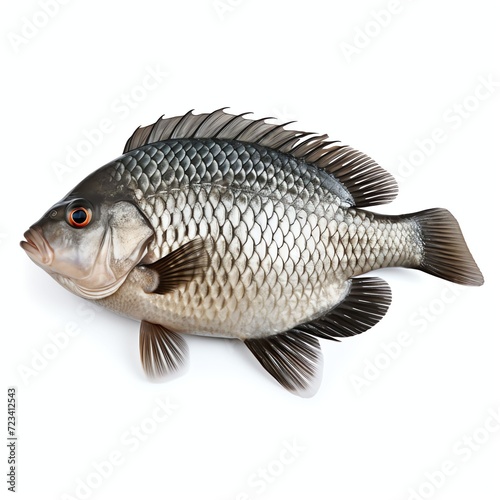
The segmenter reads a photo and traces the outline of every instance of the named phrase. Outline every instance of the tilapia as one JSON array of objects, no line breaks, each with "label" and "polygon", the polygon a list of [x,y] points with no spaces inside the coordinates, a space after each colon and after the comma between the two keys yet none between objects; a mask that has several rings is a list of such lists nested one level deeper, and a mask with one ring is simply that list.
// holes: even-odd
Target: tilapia
[{"label": "tilapia", "polygon": [[318,387],[323,360],[318,338],[336,340],[362,333],[376,324],[386,313],[391,301],[391,290],[383,278],[362,276],[369,271],[387,267],[414,268],[462,285],[482,285],[483,277],[466,245],[457,221],[446,209],[436,208],[397,216],[372,213],[365,208],[392,201],[397,195],[397,181],[368,156],[325,135],[291,130],[268,122],[267,118],[254,120],[220,110],[211,113],[170,118],[136,130],[126,144],[123,155],[90,174],[27,231],[21,245],[31,259],[68,290],[113,311],[140,321],[140,355],[146,375],[157,377],[176,372],[189,355],[183,333],[243,340],[264,368],[285,388],[301,396],[312,394]]}]

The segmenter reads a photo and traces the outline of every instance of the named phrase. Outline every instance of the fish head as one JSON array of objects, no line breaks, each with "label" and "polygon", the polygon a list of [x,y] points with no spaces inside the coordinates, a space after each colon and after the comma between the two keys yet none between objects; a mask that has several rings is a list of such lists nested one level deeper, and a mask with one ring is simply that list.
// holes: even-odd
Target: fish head
[{"label": "fish head", "polygon": [[[119,196],[119,190],[112,196],[106,195],[104,185],[93,182],[87,186],[83,183],[67,196],[48,210],[43,217],[26,231],[21,246],[32,260],[64,287],[79,296],[89,299],[100,299],[111,295],[120,287],[134,267],[139,264],[147,252],[148,245],[154,237],[154,232],[146,217],[132,200]],[[111,189],[109,181],[105,184]]]}]

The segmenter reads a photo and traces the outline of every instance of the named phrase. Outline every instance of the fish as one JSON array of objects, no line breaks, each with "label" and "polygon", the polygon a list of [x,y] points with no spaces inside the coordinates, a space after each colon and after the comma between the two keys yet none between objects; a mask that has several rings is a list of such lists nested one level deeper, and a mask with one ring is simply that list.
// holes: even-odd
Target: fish
[{"label": "fish", "polygon": [[456,219],[444,208],[435,208],[399,215],[382,215],[366,209],[392,201],[398,194],[397,180],[367,155],[326,135],[289,129],[290,122],[276,125],[267,119],[248,118],[249,113],[234,115],[222,108],[210,113],[188,113],[137,128],[126,144],[122,155],[91,173],[26,231],[21,246],[32,260],[71,293],[140,322],[139,353],[146,376],[162,380],[178,373],[189,357],[185,333],[241,340],[264,368],[281,386],[298,396],[311,397],[320,385],[323,360],[319,339],[338,340],[368,331],[382,319],[391,304],[391,290],[386,280],[365,273],[387,267],[413,268],[461,285],[480,286],[485,281],[468,248]]}]

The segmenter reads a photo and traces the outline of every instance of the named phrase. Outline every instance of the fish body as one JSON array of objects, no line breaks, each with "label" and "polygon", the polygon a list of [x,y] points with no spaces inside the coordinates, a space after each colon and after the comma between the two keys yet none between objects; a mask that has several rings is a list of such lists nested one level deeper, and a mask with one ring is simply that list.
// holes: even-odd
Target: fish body
[{"label": "fish body", "polygon": [[369,157],[351,148],[327,141],[327,137],[295,131],[219,111],[213,113],[170,118],[137,130],[128,141],[123,155],[90,175],[30,228],[22,245],[33,260],[69,290],[114,311],[141,321],[140,348],[145,371],[153,376],[176,370],[188,354],[182,333],[234,338],[244,341],[263,366],[286,388],[303,396],[316,384],[322,361],[318,338],[337,339],[366,331],[383,317],[390,303],[390,287],[380,278],[358,277],[366,272],[385,267],[406,267],[418,269],[461,284],[478,285],[484,282],[454,218],[445,209],[435,209],[399,216],[379,215],[365,208],[392,200],[398,192],[395,180]]},{"label": "fish body", "polygon": [[[140,293],[146,288],[138,283],[149,278],[150,271],[140,267],[116,293],[100,301],[119,312],[125,310],[139,320],[144,315],[155,322],[164,321],[176,331],[245,339],[269,336],[287,330],[309,318],[320,315],[344,296],[349,278],[380,267],[417,264],[420,253],[413,223],[376,215],[349,206],[348,195],[336,180],[322,170],[308,168],[307,164],[264,147],[257,148],[250,144],[211,140],[171,140],[141,147],[108,168],[107,174],[117,183],[124,183],[133,195],[133,201],[148,218],[156,234],[142,263],[152,263],[165,257],[186,241],[201,237],[210,255],[210,262],[203,276],[197,276],[187,286],[175,289],[168,295],[143,296],[136,302],[133,287]],[[138,309],[122,303],[133,295]],[[196,158],[196,167],[182,162],[185,157]],[[154,167],[150,164],[155,156],[161,161]],[[215,164],[219,167],[211,171],[210,166]],[[161,171],[168,169],[168,176]]]}]

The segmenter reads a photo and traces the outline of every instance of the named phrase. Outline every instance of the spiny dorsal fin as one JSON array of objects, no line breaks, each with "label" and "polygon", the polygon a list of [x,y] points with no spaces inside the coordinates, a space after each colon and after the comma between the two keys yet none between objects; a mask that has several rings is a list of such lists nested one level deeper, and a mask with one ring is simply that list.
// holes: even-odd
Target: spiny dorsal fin
[{"label": "spiny dorsal fin", "polygon": [[345,186],[352,196],[354,206],[366,207],[389,202],[395,198],[398,190],[396,180],[368,156],[346,145],[339,145],[337,141],[329,141],[327,135],[284,129],[291,122],[280,125],[266,123],[267,118],[253,120],[243,117],[249,113],[237,115],[228,114],[223,108],[210,113],[195,115],[190,111],[184,115],[166,119],[162,117],[154,124],[138,128],[126,143],[124,153],[145,145],[160,141],[185,138],[203,138],[236,140],[253,143],[289,154],[325,170],[333,176]]}]

